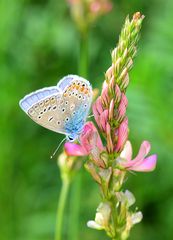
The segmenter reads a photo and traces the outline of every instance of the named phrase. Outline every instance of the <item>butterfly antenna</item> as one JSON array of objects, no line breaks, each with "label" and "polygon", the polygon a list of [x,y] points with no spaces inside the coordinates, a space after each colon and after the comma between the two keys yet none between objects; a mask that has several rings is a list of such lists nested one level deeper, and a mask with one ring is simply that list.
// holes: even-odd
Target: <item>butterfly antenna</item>
[{"label": "butterfly antenna", "polygon": [[52,159],[55,155],[64,141],[67,139],[65,137],[59,144],[53,153],[50,157]]}]

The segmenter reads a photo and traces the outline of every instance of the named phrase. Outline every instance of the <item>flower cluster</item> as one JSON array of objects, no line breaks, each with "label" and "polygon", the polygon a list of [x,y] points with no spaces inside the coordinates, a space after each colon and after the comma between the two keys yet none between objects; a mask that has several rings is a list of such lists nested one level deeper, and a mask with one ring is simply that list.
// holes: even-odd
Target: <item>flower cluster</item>
[{"label": "flower cluster", "polygon": [[129,83],[129,71],[132,67],[134,58],[136,54],[136,47],[139,37],[143,16],[139,13],[135,13],[131,21],[127,18],[121,33],[117,47],[112,52],[112,64],[106,72],[101,94],[97,99],[93,105],[93,112],[99,131],[92,122],[87,122],[84,127],[79,140],[80,144],[67,142],[65,148],[66,153],[71,156],[90,156],[85,165],[95,181],[99,184],[102,195],[102,201],[97,210],[95,221],[89,221],[88,226],[99,230],[104,229],[109,237],[113,239],[120,239],[124,240],[128,238],[131,227],[142,219],[142,212],[132,212],[129,208],[135,201],[133,194],[128,191],[123,192],[122,188],[127,171],[149,172],[155,169],[157,158],[156,154],[148,156],[150,149],[150,143],[147,141],[143,141],[136,157],[132,160],[132,147],[128,137],[128,119],[126,112],[128,101],[126,95],[126,90]]},{"label": "flower cluster", "polygon": [[109,12],[112,8],[112,4],[110,0],[67,0],[70,6],[72,16],[78,27],[81,32],[84,32],[89,26],[91,24],[100,16],[105,14]]}]

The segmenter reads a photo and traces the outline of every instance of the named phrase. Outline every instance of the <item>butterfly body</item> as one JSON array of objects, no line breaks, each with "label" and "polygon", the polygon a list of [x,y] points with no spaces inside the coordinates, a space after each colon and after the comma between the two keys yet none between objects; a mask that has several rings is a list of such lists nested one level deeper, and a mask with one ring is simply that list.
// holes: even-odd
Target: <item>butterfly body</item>
[{"label": "butterfly body", "polygon": [[56,132],[61,133],[66,135],[68,140],[75,140],[80,134],[82,130],[88,114],[91,105],[92,97],[92,88],[89,82],[83,78],[75,75],[68,75],[58,82],[57,86],[42,89],[25,96],[19,103],[22,109],[27,113],[29,117],[37,123],[44,127]]}]

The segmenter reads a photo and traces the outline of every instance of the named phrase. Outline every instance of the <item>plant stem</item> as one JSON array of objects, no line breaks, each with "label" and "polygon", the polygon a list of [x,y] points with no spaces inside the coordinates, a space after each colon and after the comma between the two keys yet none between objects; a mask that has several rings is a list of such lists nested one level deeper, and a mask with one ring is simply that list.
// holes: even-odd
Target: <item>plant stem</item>
[{"label": "plant stem", "polygon": [[65,205],[68,193],[70,183],[69,179],[65,178],[66,179],[63,179],[60,195],[59,201],[58,204],[57,214],[56,221],[56,225],[55,240],[60,240],[64,239],[62,237],[62,226],[64,214]]},{"label": "plant stem", "polygon": [[87,78],[88,72],[88,32],[87,30],[83,32],[80,35],[80,48],[78,67],[78,72],[80,76]]},{"label": "plant stem", "polygon": [[81,172],[78,172],[77,177],[76,175],[72,186],[71,193],[70,210],[69,229],[70,227],[69,235],[68,239],[73,240],[77,240],[79,238],[78,233],[79,228],[79,224],[80,206],[80,200],[81,186],[81,182],[82,176]]},{"label": "plant stem", "polygon": [[[70,201],[70,207],[69,226],[69,239],[72,240],[76,240],[79,238],[78,234],[79,224],[80,204],[80,199],[81,189],[82,183],[81,185],[82,177],[82,172],[81,174],[79,171],[78,176],[75,177],[74,182],[72,186],[71,196]],[[87,78],[88,72],[88,31],[87,31],[80,33],[80,49],[78,67],[78,71],[79,75],[85,78]]]}]

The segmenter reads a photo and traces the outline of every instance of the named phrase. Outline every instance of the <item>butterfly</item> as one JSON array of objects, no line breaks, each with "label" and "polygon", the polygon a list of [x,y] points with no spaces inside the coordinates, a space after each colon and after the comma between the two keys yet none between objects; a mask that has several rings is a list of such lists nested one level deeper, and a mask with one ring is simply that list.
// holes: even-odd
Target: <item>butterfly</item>
[{"label": "butterfly", "polygon": [[87,118],[91,104],[92,100],[92,88],[90,83],[85,79],[76,75],[68,75],[61,79],[56,86],[51,87],[47,87],[31,93],[20,100],[19,104],[23,111],[34,121],[38,124],[48,129],[58,133],[65,134],[68,141],[74,141],[79,138]]}]

